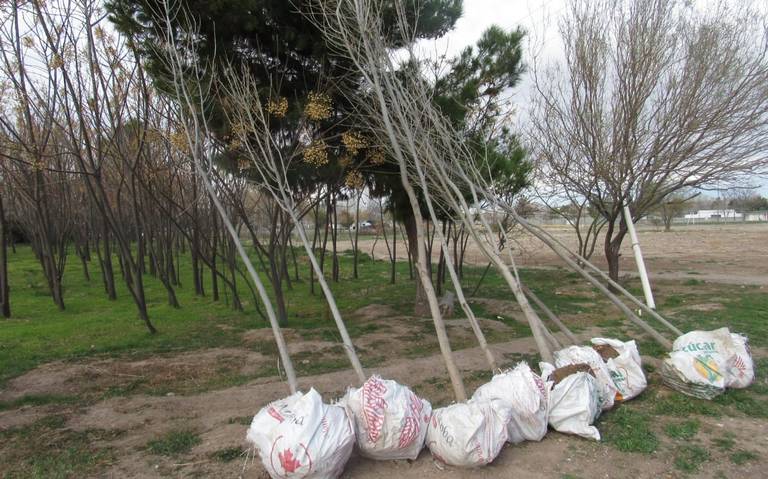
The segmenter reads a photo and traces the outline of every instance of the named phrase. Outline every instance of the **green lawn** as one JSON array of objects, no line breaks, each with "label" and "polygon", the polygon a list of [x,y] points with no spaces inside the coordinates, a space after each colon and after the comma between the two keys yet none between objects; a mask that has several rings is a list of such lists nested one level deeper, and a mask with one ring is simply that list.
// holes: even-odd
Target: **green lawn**
[{"label": "green lawn", "polygon": [[[234,311],[225,303],[224,294],[219,302],[194,295],[191,286],[191,265],[183,260],[181,276],[184,285],[176,290],[181,308],[167,306],[165,292],[159,281],[149,275],[145,277],[150,316],[160,333],[151,336],[139,320],[127,291],[118,278],[118,300],[109,302],[104,294],[96,262],[90,263],[92,282],[86,282],[76,258],[70,256],[64,280],[66,311],[58,311],[50,298],[38,263],[28,247],[18,247],[18,253],[11,255],[9,265],[13,318],[0,322],[0,383],[47,361],[109,355],[137,355],[241,344],[242,331],[268,326],[258,314],[244,285],[240,285],[245,312]],[[674,320],[683,330],[729,326],[732,330],[748,333],[753,346],[765,347],[768,340],[768,295],[756,287],[742,287],[733,295],[734,286],[687,285],[684,291],[668,294],[660,287],[659,298],[662,312],[672,310]],[[575,316],[571,324],[577,332],[582,326],[597,325],[616,337],[631,337],[639,332],[576,274],[562,270],[522,270],[522,278],[556,313]],[[358,280],[352,280],[351,254],[341,254],[341,282],[330,284],[352,335],[364,333],[363,328],[348,313],[371,303],[386,304],[403,313],[412,310],[414,286],[408,275],[408,263],[398,263],[397,284],[389,284],[389,263],[373,260],[361,253]],[[332,339],[338,335],[318,286],[314,295],[309,294],[306,260],[300,256],[302,279],[286,292],[288,307],[288,325],[321,338]],[[510,292],[502,278],[490,270],[477,296],[510,300]],[[710,295],[722,302],[724,309],[706,312],[685,310],[685,305],[705,301]],[[465,290],[471,293],[482,273],[483,268],[465,267]],[[640,343],[644,354],[660,355],[665,352],[651,342],[645,341]],[[474,306],[477,314],[488,316],[480,304]],[[630,281],[628,286],[637,293],[640,285]],[[505,317],[498,317],[512,326],[515,322]],[[531,334],[523,326],[518,333]]]},{"label": "green lawn", "polygon": [[[69,258],[64,278],[65,311],[59,311],[50,298],[39,264],[28,247],[20,246],[17,253],[10,255],[9,270],[13,319],[0,321],[0,384],[42,363],[57,360],[69,360],[86,357],[136,355],[241,344],[242,331],[269,326],[256,310],[244,284],[239,284],[245,312],[234,311],[227,304],[223,293],[220,302],[214,302],[209,296],[195,297],[191,284],[191,265],[188,258],[182,260],[181,277],[183,286],[176,290],[181,309],[167,306],[165,291],[161,283],[150,275],[144,275],[150,317],[160,333],[150,336],[138,317],[133,303],[121,280],[117,277],[118,299],[110,302],[104,293],[96,261],[90,263],[91,282],[85,280],[78,260],[73,256]],[[330,283],[351,335],[364,334],[363,326],[357,324],[354,317],[348,317],[350,312],[373,303],[389,305],[399,312],[405,313],[413,309],[414,283],[409,279],[407,262],[398,263],[397,284],[390,284],[390,263],[382,261],[374,261],[361,252],[358,266],[360,279],[353,280],[351,254],[341,254],[341,282]],[[313,295],[309,293],[307,258],[300,256],[302,277],[286,293],[288,309],[288,327],[300,329],[310,336],[334,340],[338,335],[318,284]],[[485,279],[480,294],[489,297],[509,298],[509,291],[492,271]],[[552,300],[556,311],[576,310],[579,298],[552,297],[544,290],[541,295],[547,300]],[[480,268],[467,267],[465,278],[468,289],[473,289],[482,272]],[[535,289],[554,278],[532,271],[525,274]],[[207,293],[211,285],[205,284]]]}]

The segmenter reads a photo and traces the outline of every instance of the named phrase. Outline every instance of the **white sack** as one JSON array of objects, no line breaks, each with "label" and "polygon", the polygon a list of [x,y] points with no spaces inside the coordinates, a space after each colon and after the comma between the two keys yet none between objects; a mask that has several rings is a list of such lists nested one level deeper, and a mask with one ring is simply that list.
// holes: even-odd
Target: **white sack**
[{"label": "white sack", "polygon": [[[683,382],[696,386],[695,396],[702,390],[708,399],[723,391],[725,387],[742,388],[749,386],[754,379],[754,365],[748,345],[748,340],[744,335],[732,334],[726,327],[711,331],[692,331],[677,338],[673,344],[673,351],[665,362],[666,370],[670,377],[673,373]],[[674,386],[674,381],[667,381]]]},{"label": "white sack", "polygon": [[556,366],[558,368],[574,364],[588,364],[592,370],[598,383],[600,405],[602,410],[608,410],[613,406],[617,389],[612,378],[609,370],[599,353],[591,347],[585,346],[570,346],[554,353]]},{"label": "white sack", "polygon": [[727,360],[730,356],[733,341],[730,333],[727,328],[721,328],[713,331],[692,331],[677,338],[673,344],[673,350],[662,365],[661,374],[665,383],[671,387],[685,394],[705,399],[711,399],[725,391],[726,383],[726,378],[728,367]]},{"label": "white sack", "polygon": [[471,400],[465,403],[459,403],[434,410],[427,433],[426,444],[435,458],[447,464],[460,467],[474,467],[488,464],[496,458],[507,439],[507,426],[511,413],[509,409],[501,408],[486,400]]},{"label": "white sack", "polygon": [[591,339],[591,343],[595,345],[608,345],[614,348],[620,355],[625,352],[629,352],[631,357],[638,365],[642,366],[642,361],[635,340],[631,340],[626,342],[617,339],[609,338],[602,338],[599,337]]},{"label": "white sack", "polygon": [[[578,372],[565,378],[552,388],[549,395],[549,424],[556,430],[563,433],[574,434],[589,439],[600,440],[600,434],[597,428],[592,425],[601,413],[600,390],[599,384],[593,376],[584,372]],[[540,363],[543,377],[547,378],[554,368],[546,363]]]},{"label": "white sack", "polygon": [[416,396],[409,388],[391,380],[384,380],[374,374],[358,389],[350,389],[343,400],[355,427],[357,443],[362,455],[378,460],[415,459],[423,447],[432,410],[430,403]]},{"label": "white sack", "polygon": [[546,435],[548,424],[549,388],[539,376],[535,374],[525,362],[521,362],[514,369],[495,375],[490,382],[479,387],[472,396],[473,400],[485,399],[511,410],[511,418],[507,428],[508,432],[508,441],[512,443],[519,443],[526,440],[539,441]]},{"label": "white sack", "polygon": [[751,354],[747,337],[743,335],[732,333],[731,336],[732,341],[731,350],[727,360],[726,387],[735,388],[746,388],[753,382],[755,373],[754,370],[754,363]]},{"label": "white sack", "polygon": [[261,409],[255,416],[247,433],[247,440],[256,447],[264,467],[273,479],[295,478],[318,479],[335,479],[341,474],[354,446],[354,433],[352,424],[344,408],[338,406],[323,404],[321,396],[312,388],[307,394],[298,392],[286,398],[274,402]]},{"label": "white sack", "polygon": [[615,386],[617,390],[615,399],[618,401],[625,401],[633,398],[640,394],[647,386],[647,380],[641,365],[641,359],[636,344],[634,340],[623,342],[619,340],[606,338],[594,338],[590,341],[596,345],[608,345],[612,347],[619,353],[618,357],[609,359],[605,362]]}]

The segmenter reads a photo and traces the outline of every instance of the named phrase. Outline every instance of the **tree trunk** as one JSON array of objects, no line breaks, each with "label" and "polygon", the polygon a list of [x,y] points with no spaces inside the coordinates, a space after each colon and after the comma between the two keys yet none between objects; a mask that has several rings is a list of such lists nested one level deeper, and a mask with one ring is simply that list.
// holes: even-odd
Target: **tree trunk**
[{"label": "tree trunk", "polygon": [[332,248],[332,279],[335,283],[339,281],[340,268],[337,247],[338,224],[337,215],[337,202],[334,196],[332,203],[332,211],[333,225],[331,234]]},{"label": "tree trunk", "polygon": [[614,281],[618,282],[619,276],[619,266],[621,245],[627,232],[627,228],[623,220],[619,220],[618,230],[616,232],[615,221],[609,221],[604,243],[604,251],[608,267],[608,273],[610,278]]},{"label": "tree trunk", "polygon": [[109,232],[106,223],[103,224],[103,235],[102,239],[104,246],[104,252],[102,256],[101,251],[97,241],[96,246],[97,255],[100,263],[105,290],[109,300],[113,301],[117,299],[114,277],[114,269],[112,261],[112,254],[111,245],[109,237]]},{"label": "tree trunk", "polygon": [[[404,223],[406,234],[408,238],[408,244],[409,254],[411,258],[417,257],[417,249],[418,245],[416,219],[411,211],[405,212],[403,223]],[[415,283],[415,292],[414,315],[420,317],[425,317],[430,315],[430,311],[427,294],[421,281],[416,280]]]},{"label": "tree trunk", "polygon": [[362,195],[361,193],[358,193],[356,202],[355,213],[355,228],[353,244],[353,279],[358,279],[358,251],[359,229],[360,224],[359,217],[360,202]]},{"label": "tree trunk", "polygon": [[[391,284],[395,284],[396,278],[396,267],[397,259],[396,254],[397,234],[396,221],[393,213],[393,219],[392,223],[393,227],[392,241],[391,274]],[[383,226],[384,230],[387,227]]]},{"label": "tree trunk", "polygon": [[0,315],[5,318],[10,318],[11,314],[9,292],[9,286],[7,268],[7,228],[4,211],[2,194],[0,197]]},{"label": "tree trunk", "polygon": [[219,292],[217,272],[218,235],[219,237],[217,218],[216,213],[211,200],[211,213],[212,229],[211,234],[212,238],[211,243],[212,243],[211,252],[211,264],[210,268],[211,272],[211,281],[212,299],[215,301],[219,301]]}]

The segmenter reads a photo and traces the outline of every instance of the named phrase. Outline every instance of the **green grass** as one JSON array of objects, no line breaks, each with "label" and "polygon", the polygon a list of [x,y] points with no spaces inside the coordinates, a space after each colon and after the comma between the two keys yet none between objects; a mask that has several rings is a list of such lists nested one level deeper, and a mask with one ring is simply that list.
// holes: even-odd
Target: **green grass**
[{"label": "green grass", "polygon": [[719,417],[722,413],[722,409],[710,401],[690,397],[677,392],[669,392],[666,390],[664,395],[649,393],[645,399],[650,406],[651,415],[681,417],[689,417],[695,415],[701,415],[715,417]]},{"label": "green grass", "polygon": [[23,406],[38,406],[52,404],[63,405],[79,403],[80,398],[76,396],[49,394],[45,394],[43,395],[26,395],[12,401],[0,402],[0,411],[7,410],[16,409]]},{"label": "green grass", "polygon": [[[109,301],[104,293],[97,261],[90,263],[91,282],[85,280],[78,262],[70,256],[64,276],[64,297],[66,309],[60,312],[50,299],[40,267],[29,247],[19,246],[17,254],[11,254],[9,260],[9,275],[11,290],[12,319],[0,322],[0,384],[42,363],[57,360],[75,360],[88,357],[122,357],[129,355],[140,357],[158,353],[217,347],[242,346],[242,332],[269,326],[257,313],[250,295],[241,279],[239,287],[245,312],[233,311],[223,300],[214,303],[209,296],[197,297],[191,287],[191,262],[184,257],[181,266],[182,287],[175,288],[181,308],[177,309],[167,306],[167,294],[161,283],[150,275],[144,275],[149,316],[160,333],[151,336],[138,317],[133,303],[117,272],[116,280],[118,297],[117,301]],[[340,255],[342,282],[330,283],[351,335],[355,337],[384,326],[370,323],[362,324],[348,313],[372,303],[386,304],[405,311],[412,309],[413,283],[407,276],[407,263],[398,263],[398,282],[394,285],[389,284],[389,263],[373,261],[362,255],[359,265],[360,279],[351,281],[351,260],[345,255]],[[338,335],[318,285],[315,294],[308,294],[308,279],[293,282],[293,288],[285,291],[288,308],[287,326],[297,328],[310,335],[313,330],[322,338],[330,341],[338,340]],[[255,346],[263,348],[265,355],[275,351],[271,340]],[[204,276],[206,292],[210,293],[209,274]],[[302,272],[306,279],[307,265],[302,264]]]},{"label": "green grass", "polygon": [[742,465],[747,462],[756,460],[760,457],[757,454],[751,451],[741,450],[742,451],[737,451],[731,454],[730,457],[731,462],[737,465]]},{"label": "green grass", "polygon": [[2,478],[46,478],[59,479],[90,476],[106,463],[114,459],[112,450],[108,448],[100,448],[93,446],[96,441],[117,437],[122,432],[101,430],[75,431],[65,428],[65,420],[63,416],[54,415],[45,417],[28,426],[0,430],[0,459]]},{"label": "green grass", "polygon": [[189,430],[175,430],[169,432],[162,436],[147,443],[147,450],[151,453],[157,455],[173,456],[183,454],[188,452],[195,446],[201,443],[201,438],[196,432]]},{"label": "green grass", "polygon": [[735,445],[735,441],[733,437],[733,433],[727,432],[721,437],[716,437],[711,439],[711,442],[714,446],[722,451],[732,451]]},{"label": "green grass", "polygon": [[209,455],[215,460],[221,462],[231,462],[244,456],[246,452],[240,447],[230,447],[222,449],[213,452]]},{"label": "green grass", "polygon": [[616,409],[605,413],[600,419],[599,427],[604,441],[620,451],[625,452],[634,452],[648,454],[655,452],[659,445],[659,440],[651,429],[652,419],[647,413],[622,405]]},{"label": "green grass", "polygon": [[682,471],[691,473],[697,471],[701,468],[702,464],[710,460],[710,455],[707,450],[697,445],[680,445],[675,451],[675,456],[674,463],[676,468]]},{"label": "green grass", "polygon": [[700,422],[696,419],[687,420],[687,421],[667,423],[664,427],[665,434],[674,439],[687,440],[693,438],[697,433],[700,427]]}]

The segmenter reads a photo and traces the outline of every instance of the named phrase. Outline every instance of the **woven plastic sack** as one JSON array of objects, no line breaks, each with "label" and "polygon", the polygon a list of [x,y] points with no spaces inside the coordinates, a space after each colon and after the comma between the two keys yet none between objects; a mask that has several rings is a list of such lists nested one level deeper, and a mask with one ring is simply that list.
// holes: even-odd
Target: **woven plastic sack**
[{"label": "woven plastic sack", "polygon": [[673,344],[673,351],[665,361],[661,372],[665,383],[683,393],[700,398],[711,399],[724,391],[726,387],[742,388],[748,386],[754,380],[754,365],[745,336],[730,333],[727,327],[711,331],[692,331],[677,338]]},{"label": "woven plastic sack", "polygon": [[378,376],[371,376],[359,389],[350,389],[342,401],[347,409],[355,427],[358,447],[362,455],[378,460],[415,459],[423,448],[432,410],[430,403],[420,398],[407,387],[390,380],[384,380]]},{"label": "woven plastic sack", "polygon": [[247,433],[247,440],[256,447],[264,467],[272,479],[298,478],[315,479],[334,479],[340,476],[353,450],[355,438],[352,424],[344,408],[333,405],[323,404],[322,397],[312,388],[307,394],[298,392],[286,398],[274,402],[261,409],[255,416]]},{"label": "woven plastic sack", "polygon": [[521,362],[514,369],[495,375],[490,382],[479,387],[472,396],[473,400],[489,400],[501,407],[510,409],[511,417],[507,427],[508,441],[512,443],[519,443],[526,440],[539,441],[545,436],[548,426],[549,396],[549,388],[540,377],[531,370],[527,363]]},{"label": "woven plastic sack", "polygon": [[433,456],[441,462],[458,467],[475,467],[488,464],[496,458],[507,439],[507,427],[511,414],[510,410],[494,404],[487,400],[471,400],[465,403],[459,403],[434,410],[427,433],[426,443]]},{"label": "woven plastic sack", "polygon": [[592,347],[584,346],[570,346],[554,353],[556,367],[560,368],[564,366],[583,363],[587,364],[591,367],[597,381],[598,385],[600,405],[602,410],[608,410],[613,406],[617,390],[608,368],[602,358]]},{"label": "woven plastic sack", "polygon": [[619,340],[607,338],[594,338],[590,341],[596,346],[603,345],[607,345],[613,347],[619,354],[617,357],[611,358],[605,362],[615,386],[617,390],[615,398],[616,401],[625,401],[633,398],[640,394],[647,386],[647,380],[643,370],[640,356],[636,344],[634,340],[623,342]]},{"label": "woven plastic sack", "polygon": [[727,360],[726,387],[733,388],[747,388],[754,380],[755,373],[754,368],[754,363],[749,346],[748,338],[742,334],[731,333],[732,345]]},{"label": "woven plastic sack", "polygon": [[663,364],[661,371],[662,378],[667,385],[685,394],[705,399],[711,399],[725,391],[726,384],[727,360],[730,350],[729,346],[732,342],[731,335],[727,328],[723,328],[713,331],[692,331],[677,338],[673,344],[673,350]]},{"label": "woven plastic sack", "polygon": [[[583,372],[577,372],[566,377],[553,387],[549,395],[549,424],[557,431],[568,434],[574,434],[589,439],[600,440],[600,433],[593,423],[601,414],[600,387],[597,380],[591,374]],[[552,365],[545,363],[540,363],[543,378],[547,379],[554,369]]]}]

